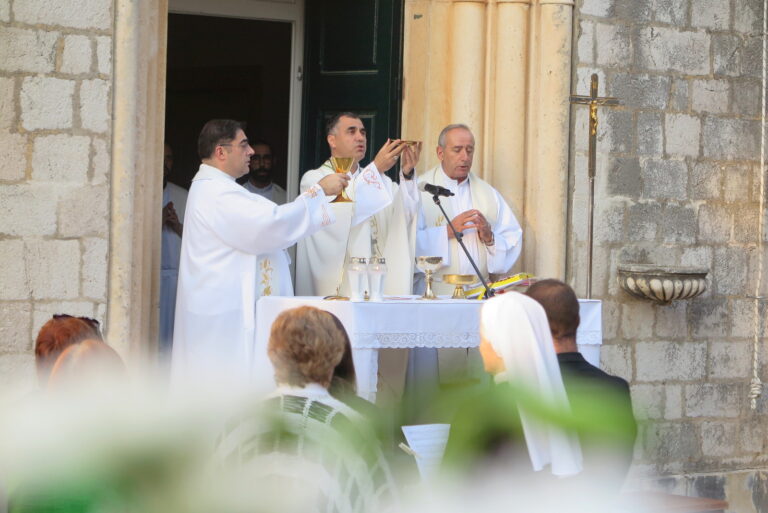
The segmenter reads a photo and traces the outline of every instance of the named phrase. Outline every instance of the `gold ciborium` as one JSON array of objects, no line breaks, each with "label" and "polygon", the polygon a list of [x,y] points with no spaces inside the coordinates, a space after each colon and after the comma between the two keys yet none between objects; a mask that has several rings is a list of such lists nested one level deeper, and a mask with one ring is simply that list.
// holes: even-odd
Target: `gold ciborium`
[{"label": "gold ciborium", "polygon": [[464,288],[464,286],[473,284],[478,279],[473,275],[445,274],[443,277],[443,282],[454,285],[456,286],[451,299],[466,299]]},{"label": "gold ciborium", "polygon": [[434,293],[432,289],[433,273],[442,266],[442,257],[436,256],[418,256],[416,259],[416,266],[425,273],[426,281],[426,289],[421,299],[439,299]]},{"label": "gold ciborium", "polygon": [[[353,157],[335,157],[331,156],[330,161],[336,173],[348,173],[354,161]],[[343,189],[331,203],[340,202],[353,202],[346,193],[346,189]]]}]

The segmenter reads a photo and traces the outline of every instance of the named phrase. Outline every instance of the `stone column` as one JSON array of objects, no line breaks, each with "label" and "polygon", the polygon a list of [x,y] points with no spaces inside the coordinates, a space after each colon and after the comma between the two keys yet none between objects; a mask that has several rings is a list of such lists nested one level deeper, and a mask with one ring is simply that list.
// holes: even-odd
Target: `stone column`
[{"label": "stone column", "polygon": [[530,63],[526,149],[525,200],[523,226],[524,230],[523,263],[525,269],[541,277],[565,278],[569,120],[569,103],[573,4],[572,0],[539,0],[534,8],[530,42],[529,59]]},{"label": "stone column", "polygon": [[420,140],[424,143],[421,161],[418,171],[422,171],[436,165],[435,148],[439,131],[450,122],[451,83],[450,74],[450,31],[439,27],[449,27],[451,18],[451,3],[428,0],[406,0],[404,12],[405,23],[404,30],[404,62],[403,117],[402,136],[409,139]]},{"label": "stone column", "polygon": [[[484,130],[486,90],[486,0],[470,0],[468,1],[458,1],[453,4],[450,34],[450,88],[451,92],[450,103],[450,123],[465,123],[471,128],[477,141],[481,146],[484,139]],[[473,170],[483,170],[483,151],[477,151],[473,163]]]},{"label": "stone column", "polygon": [[114,126],[112,162],[112,192],[111,196],[112,234],[110,241],[108,321],[109,342],[132,359],[145,359],[155,347],[158,322],[162,180],[167,26],[167,1],[145,2],[138,0],[118,0],[115,4]]},{"label": "stone column", "polygon": [[564,277],[566,262],[566,241],[571,37],[573,0],[405,0],[405,31],[403,133],[405,137],[425,141],[425,149],[419,172],[437,164],[434,148],[439,130],[448,123],[463,122],[471,126],[478,142],[473,170],[497,188],[512,207],[525,229],[524,250],[518,269],[533,272],[540,276]]},{"label": "stone column", "polygon": [[509,202],[517,218],[522,217],[524,203],[527,77],[528,65],[528,31],[531,0],[499,0],[496,5],[493,40],[495,50],[492,54],[492,65],[489,81],[489,92],[490,98],[485,146],[486,164],[484,178],[492,183]]}]

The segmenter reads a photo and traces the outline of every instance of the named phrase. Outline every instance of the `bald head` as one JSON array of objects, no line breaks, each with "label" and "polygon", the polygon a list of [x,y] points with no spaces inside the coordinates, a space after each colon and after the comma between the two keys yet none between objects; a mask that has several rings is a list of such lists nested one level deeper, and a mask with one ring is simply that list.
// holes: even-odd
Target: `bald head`
[{"label": "bald head", "polygon": [[576,340],[576,332],[580,323],[579,308],[578,300],[572,288],[559,280],[547,279],[535,283],[529,287],[526,294],[541,304],[545,310],[557,353],[577,351]]}]

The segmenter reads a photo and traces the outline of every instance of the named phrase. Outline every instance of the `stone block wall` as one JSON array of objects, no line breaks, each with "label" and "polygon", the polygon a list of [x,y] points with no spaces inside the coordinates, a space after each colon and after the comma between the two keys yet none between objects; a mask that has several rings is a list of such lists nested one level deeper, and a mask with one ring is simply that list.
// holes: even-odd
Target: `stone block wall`
[{"label": "stone block wall", "polygon": [[113,0],[85,0],[62,2],[55,0],[0,0],[0,392],[19,392],[34,386],[33,343],[40,326],[56,312],[93,317],[103,321],[106,313],[109,222],[113,17]]},{"label": "stone block wall", "polygon": [[[604,343],[602,355],[603,367],[630,380],[637,415],[643,420],[636,452],[634,477],[667,476],[666,483],[685,493],[714,496],[747,483],[761,483],[763,496],[765,476],[760,473],[744,477],[742,469],[764,469],[768,460],[768,388],[753,412],[748,399],[755,321],[765,317],[765,308],[755,318],[755,302],[747,297],[756,293],[760,252],[765,257],[765,235],[758,230],[760,187],[763,0],[579,0],[575,19],[573,81],[577,94],[588,94],[590,74],[599,74],[601,95],[618,96],[623,106],[599,109],[593,296],[604,300]],[[632,298],[618,288],[615,268],[623,263],[702,266],[709,269],[709,291],[697,299],[658,307]],[[582,294],[585,290],[587,229],[587,107],[572,108],[569,279]],[[765,326],[760,324],[760,377],[768,382]],[[693,478],[699,474],[723,480],[716,494]],[[765,293],[768,271],[763,271],[761,293]],[[726,477],[732,475],[742,480],[730,487]]]}]

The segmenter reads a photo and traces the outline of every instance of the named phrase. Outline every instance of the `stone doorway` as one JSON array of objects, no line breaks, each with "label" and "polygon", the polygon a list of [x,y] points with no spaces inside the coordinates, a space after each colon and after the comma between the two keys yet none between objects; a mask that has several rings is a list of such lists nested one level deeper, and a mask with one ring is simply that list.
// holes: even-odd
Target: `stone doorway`
[{"label": "stone doorway", "polygon": [[174,149],[175,163],[170,181],[187,189],[199,165],[196,147],[197,137],[203,124],[211,118],[230,118],[247,122],[247,135],[253,140],[264,140],[269,143],[276,158],[275,180],[281,187],[286,188],[286,167],[289,123],[290,83],[291,24],[284,22],[227,18],[170,13],[168,23],[168,44],[165,121],[165,138]]},{"label": "stone doorway", "polygon": [[197,134],[206,120],[214,118],[231,118],[247,122],[249,138],[269,141],[276,159],[276,182],[287,190],[291,198],[297,193],[298,142],[301,105],[301,67],[303,59],[303,26],[304,8],[302,0],[277,2],[259,1],[254,2],[175,0],[169,2],[165,123],[165,135],[176,151],[173,181],[187,188],[199,165],[196,149]]}]

